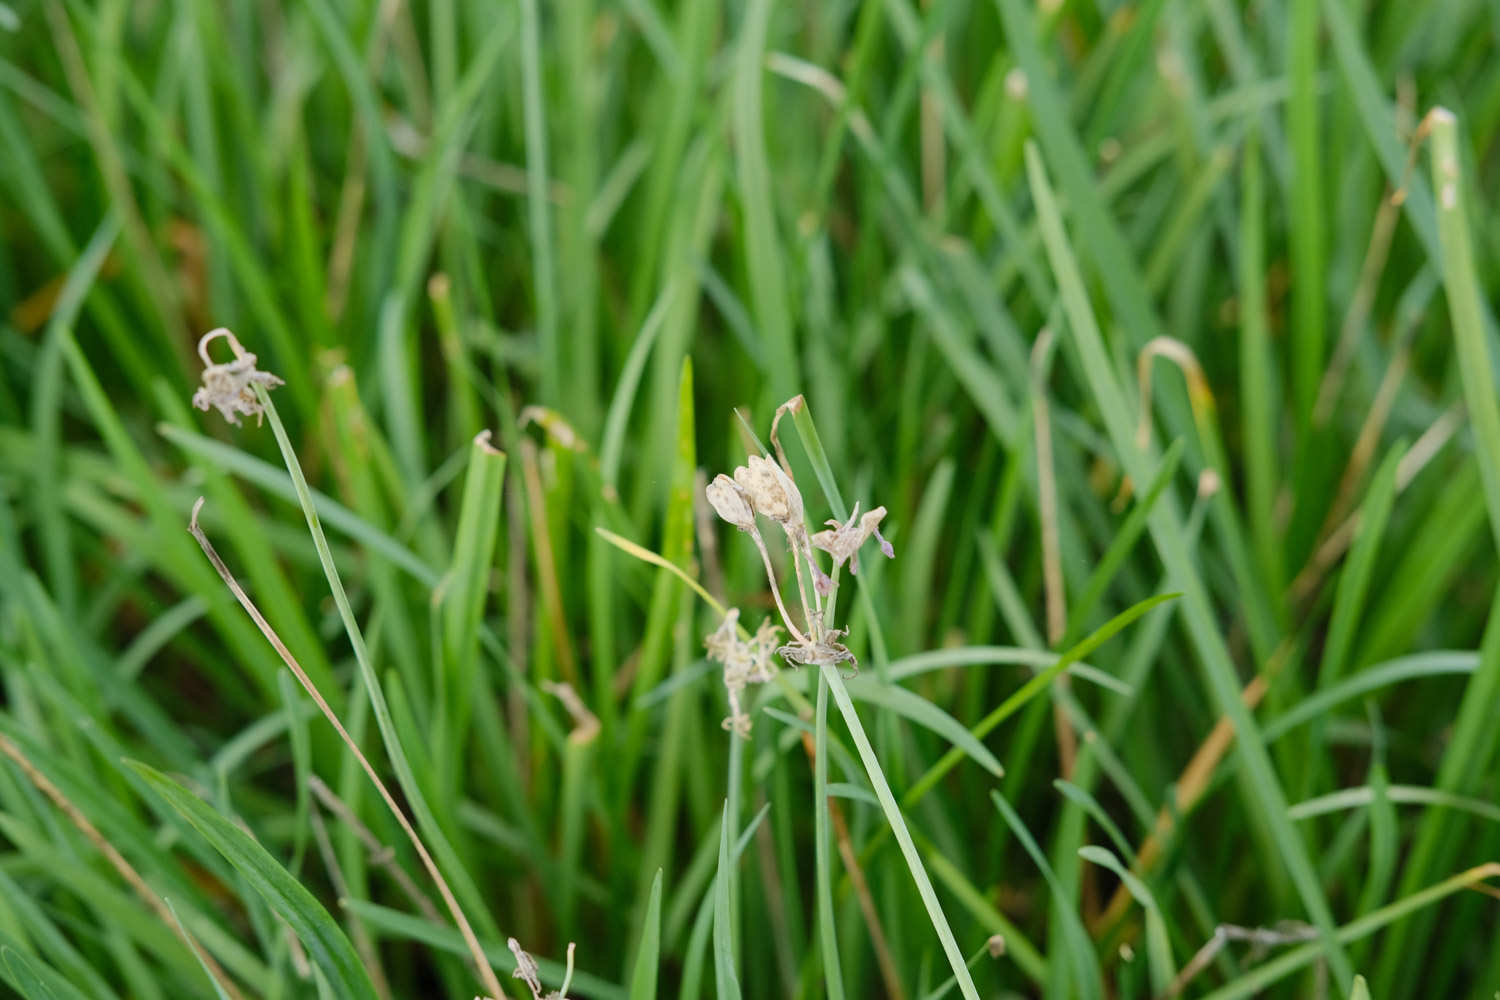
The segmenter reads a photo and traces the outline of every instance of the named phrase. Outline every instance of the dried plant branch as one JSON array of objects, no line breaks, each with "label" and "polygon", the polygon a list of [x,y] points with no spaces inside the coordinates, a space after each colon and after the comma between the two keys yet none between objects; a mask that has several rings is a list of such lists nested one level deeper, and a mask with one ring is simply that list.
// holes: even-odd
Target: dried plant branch
[{"label": "dried plant branch", "polygon": [[308,775],[308,786],[320,803],[351,830],[360,841],[365,845],[370,863],[386,871],[401,890],[426,918],[434,923],[442,924],[442,917],[428,896],[417,885],[405,868],[396,861],[394,848],[378,839],[357,817],[345,802],[316,775]]},{"label": "dried plant branch", "polygon": [[1276,946],[1316,940],[1319,932],[1316,927],[1288,920],[1272,928],[1250,928],[1226,924],[1219,925],[1213,934],[1175,978],[1166,993],[1166,997],[1176,997],[1230,942],[1246,942],[1251,944],[1256,955]]},{"label": "dried plant branch", "polygon": [[229,570],[199,525],[197,518],[205,500],[201,496],[193,506],[188,530],[194,537],[225,584],[349,748],[408,838],[443,899],[469,951],[482,984],[492,997],[502,996],[499,983],[475,934],[444,877],[416,831],[371,763],[299,663]]}]

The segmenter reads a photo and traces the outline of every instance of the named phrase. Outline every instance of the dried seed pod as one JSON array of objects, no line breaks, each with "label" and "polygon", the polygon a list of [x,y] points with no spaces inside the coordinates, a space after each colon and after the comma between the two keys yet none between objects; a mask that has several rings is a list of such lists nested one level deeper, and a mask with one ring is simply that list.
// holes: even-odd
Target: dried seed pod
[{"label": "dried seed pod", "polygon": [[802,498],[796,485],[775,462],[763,456],[754,455],[749,458],[747,465],[736,468],[733,479],[747,492],[756,511],[780,523],[789,530],[803,523],[804,518]]},{"label": "dried seed pod", "polygon": [[721,472],[705,489],[705,496],[714,509],[722,519],[743,531],[753,531],[755,512],[750,495],[740,484]]}]

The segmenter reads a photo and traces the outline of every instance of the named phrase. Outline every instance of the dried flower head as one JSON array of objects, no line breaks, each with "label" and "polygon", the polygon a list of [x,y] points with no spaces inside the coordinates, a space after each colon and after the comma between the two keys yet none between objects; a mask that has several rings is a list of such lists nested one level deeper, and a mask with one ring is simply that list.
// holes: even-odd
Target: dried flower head
[{"label": "dried flower head", "polygon": [[[831,528],[817,533],[810,538],[811,545],[832,555],[836,569],[848,561],[852,573],[858,573],[857,551],[872,535],[878,540],[882,553],[888,558],[894,558],[894,550],[890,543],[879,533],[878,526],[886,514],[886,508],[879,506],[860,516],[857,502],[848,521],[843,523],[833,520],[826,521]],[[817,584],[822,590],[825,578],[818,578]]]},{"label": "dried flower head", "polygon": [[739,610],[733,607],[727,613],[719,628],[704,639],[709,659],[723,663],[723,679],[729,699],[731,714],[724,720],[723,727],[747,738],[751,727],[750,717],[742,711],[741,694],[749,684],[763,683],[774,678],[776,670],[773,659],[781,630],[768,619],[763,620],[755,634],[747,640],[741,637],[738,626]]},{"label": "dried flower head", "polygon": [[533,957],[523,949],[518,940],[511,936],[507,943],[516,960],[516,968],[513,973],[513,977],[524,981],[535,996],[541,996],[542,987],[539,968]]},{"label": "dried flower head", "polygon": [[778,647],[777,652],[787,663],[800,666],[820,665],[824,664],[835,665],[845,662],[858,666],[856,659],[852,652],[838,640],[847,634],[847,630],[835,629],[817,629],[817,639],[810,638],[804,642],[795,642]]},{"label": "dried flower head", "polygon": [[[238,414],[256,415],[259,421],[263,410],[252,388],[257,384],[269,390],[283,384],[283,380],[271,373],[258,370],[256,355],[243,351],[234,335],[226,328],[218,328],[204,335],[199,341],[198,352],[205,366],[202,376],[202,384],[191,399],[196,408],[206,411],[211,407],[217,408],[228,422],[236,425],[240,423]],[[232,360],[222,364],[213,363],[207,352],[209,343],[219,337],[227,337],[238,355]]]},{"label": "dried flower head", "polygon": [[748,495],[755,511],[781,523],[789,532],[804,522],[803,505],[799,490],[789,476],[772,460],[763,456],[755,455],[749,457],[747,466],[736,467],[733,479]]},{"label": "dried flower head", "polygon": [[705,496],[721,518],[742,531],[755,531],[755,513],[750,496],[746,489],[729,476],[721,473],[705,487]]},{"label": "dried flower head", "polygon": [[[508,946],[516,960],[516,967],[512,978],[521,979],[531,991],[534,1000],[569,1000],[565,995],[566,982],[563,989],[544,993],[540,977],[540,970],[534,958],[513,937],[508,939]],[[568,957],[568,979],[571,980],[574,945],[570,942]]]}]

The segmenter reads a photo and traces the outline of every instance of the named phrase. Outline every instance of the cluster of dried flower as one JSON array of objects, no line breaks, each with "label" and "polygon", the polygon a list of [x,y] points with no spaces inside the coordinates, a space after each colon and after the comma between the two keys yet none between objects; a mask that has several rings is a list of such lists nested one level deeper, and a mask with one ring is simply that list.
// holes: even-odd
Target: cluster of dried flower
[{"label": "cluster of dried flower", "polygon": [[[724,664],[724,681],[729,694],[731,714],[724,722],[725,728],[747,737],[751,720],[742,710],[741,695],[747,685],[772,679],[776,673],[771,656],[772,649],[791,665],[855,664],[854,656],[839,640],[848,633],[825,620],[824,598],[835,591],[834,577],[819,566],[814,549],[830,555],[835,574],[847,563],[852,573],[858,573],[857,550],[873,536],[885,557],[894,558],[894,549],[878,530],[887,510],[881,505],[861,515],[857,503],[848,521],[827,520],[828,529],[812,534],[808,533],[803,499],[778,444],[779,462],[763,455],[753,455],[731,475],[719,474],[705,488],[705,498],[723,520],[750,536],[761,555],[777,608],[792,642],[774,647],[779,629],[766,620],[752,637],[738,626],[739,610],[731,608],[720,628],[705,639],[709,657]],[[758,527],[757,517],[766,517],[783,527],[802,610],[801,628],[786,607],[765,540]],[[813,585],[811,603],[803,577],[803,560]]]},{"label": "cluster of dried flower", "polygon": [[[261,420],[262,408],[252,388],[259,385],[270,391],[284,382],[277,375],[257,369],[257,355],[244,351],[232,332],[222,327],[208,332],[199,341],[198,352],[205,366],[202,376],[202,385],[192,396],[192,404],[203,412],[215,407],[232,424],[239,425],[239,414],[254,415]],[[208,355],[207,346],[218,337],[227,338],[236,355],[232,361],[215,364]]]},{"label": "cluster of dried flower", "polygon": [[747,640],[739,635],[739,609],[731,608],[720,627],[704,639],[709,659],[723,663],[723,680],[727,690],[731,714],[723,722],[724,727],[742,736],[749,736],[751,719],[742,709],[741,694],[749,684],[767,682],[775,677],[775,668],[772,658],[778,648],[781,629],[773,624],[769,618],[763,620],[756,633]]}]

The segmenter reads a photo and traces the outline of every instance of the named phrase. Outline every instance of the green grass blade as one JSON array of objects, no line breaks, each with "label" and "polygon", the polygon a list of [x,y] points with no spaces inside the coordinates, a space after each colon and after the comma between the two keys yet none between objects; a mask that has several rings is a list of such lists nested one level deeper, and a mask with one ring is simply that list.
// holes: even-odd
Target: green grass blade
[{"label": "green grass blade", "polygon": [[659,963],[662,886],[662,872],[659,868],[653,881],[639,944],[635,954],[629,989],[629,1000],[656,1000]]},{"label": "green grass blade", "polygon": [[1071,984],[1074,994],[1087,1000],[1103,997],[1103,985],[1098,964],[1086,933],[1072,903],[1040,848],[1020,817],[998,790],[991,790],[990,797],[1006,823],[1041,872],[1050,890],[1054,914],[1061,920],[1064,931],[1063,935],[1070,965]]},{"label": "green grass blade", "polygon": [[1319,671],[1319,687],[1327,687],[1340,678],[1352,644],[1360,612],[1364,605],[1379,546],[1394,499],[1397,470],[1406,449],[1397,446],[1384,460],[1376,473],[1360,511],[1359,529],[1338,584]]},{"label": "green grass blade", "polygon": [[773,6],[770,0],[752,0],[746,5],[735,52],[732,124],[741,196],[746,216],[743,234],[754,313],[766,342],[770,388],[775,399],[790,397],[801,383],[799,363],[793,343],[793,322],[784,273],[784,253],[777,231],[770,170],[766,150],[762,89],[763,65],[768,27]]},{"label": "green grass blade", "polygon": [[832,1000],[843,1000],[845,994],[836,933],[832,888],[833,877],[828,810],[828,747],[827,714],[828,682],[820,671],[818,675],[814,728],[815,751],[814,762],[814,846],[818,934],[826,995]]},{"label": "green grass blade", "polygon": [[828,664],[821,664],[820,668],[829,685],[877,796],[888,824],[897,840],[930,921],[966,1000],[978,1000],[978,993],[962,953],[958,946],[925,868],[912,840],[903,816],[837,669]]},{"label": "green grass blade", "polygon": [[[1240,685],[1205,590],[1187,550],[1184,528],[1174,506],[1159,505],[1150,518],[1151,535],[1175,585],[1182,587],[1182,611],[1199,658],[1206,683],[1220,712],[1234,725],[1242,757],[1249,805],[1265,814],[1278,850],[1314,923],[1319,928],[1323,946],[1341,989],[1353,978],[1347,954],[1333,936],[1332,913],[1301,838],[1285,817],[1285,796],[1257,728],[1240,695]],[[1148,481],[1153,468],[1149,457],[1141,453],[1132,437],[1130,409],[1111,365],[1063,227],[1047,176],[1035,147],[1028,147],[1028,170],[1050,260],[1057,279],[1085,379],[1091,385],[1122,463],[1134,480]]]},{"label": "green grass blade", "polygon": [[730,873],[730,825],[728,819],[728,804],[726,800],[721,824],[718,868],[714,883],[713,952],[717,996],[722,1000],[737,1000],[741,995],[737,972],[733,941],[733,921],[731,899],[732,879]]},{"label": "green grass blade", "polygon": [[285,920],[306,949],[310,960],[322,971],[335,995],[350,1000],[375,1000],[377,995],[364,967],[346,936],[316,899],[253,838],[168,777],[143,764],[133,762],[132,767],[163,800],[186,819],[238,871],[252,889]]}]

